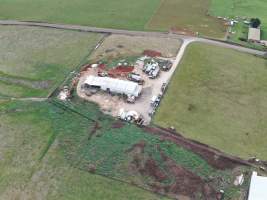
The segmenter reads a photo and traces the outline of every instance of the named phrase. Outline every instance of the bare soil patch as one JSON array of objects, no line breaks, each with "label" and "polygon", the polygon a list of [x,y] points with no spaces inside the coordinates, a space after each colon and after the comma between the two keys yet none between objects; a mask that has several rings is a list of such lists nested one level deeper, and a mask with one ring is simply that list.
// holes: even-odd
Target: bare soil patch
[{"label": "bare soil patch", "polygon": [[90,60],[100,60],[104,58],[106,59],[113,58],[136,55],[140,55],[146,50],[153,50],[161,53],[163,57],[169,57],[167,58],[175,57],[181,45],[181,41],[176,39],[150,37],[132,36],[120,35],[111,35],[106,38],[101,46],[90,56]]},{"label": "bare soil patch", "polygon": [[114,128],[120,128],[124,127],[125,123],[124,123],[121,121],[117,121],[113,123],[111,127]]},{"label": "bare soil patch", "polygon": [[[163,194],[176,199],[198,199],[199,195],[203,198],[208,199],[219,199],[219,195],[214,188],[206,183],[202,178],[181,166],[177,165],[177,163],[167,156],[160,150],[160,156],[164,163],[160,163],[151,156],[146,154],[144,150],[147,144],[143,140],[138,143],[133,145],[126,153],[131,154],[132,156],[132,160],[130,164],[129,169],[139,174],[143,177],[147,177],[150,181],[146,182],[150,188],[150,189],[157,193]],[[160,166],[163,164],[165,166]]]},{"label": "bare soil patch", "polygon": [[189,150],[190,150],[199,155],[203,158],[212,166],[217,169],[223,170],[228,169],[233,169],[238,166],[241,165],[250,165],[249,162],[248,162],[237,157],[231,156],[224,153],[216,149],[209,146],[196,141],[184,138],[181,134],[175,132],[168,129],[161,128],[157,127],[144,127],[144,129],[150,133],[160,135],[163,139],[172,141],[173,142]]}]

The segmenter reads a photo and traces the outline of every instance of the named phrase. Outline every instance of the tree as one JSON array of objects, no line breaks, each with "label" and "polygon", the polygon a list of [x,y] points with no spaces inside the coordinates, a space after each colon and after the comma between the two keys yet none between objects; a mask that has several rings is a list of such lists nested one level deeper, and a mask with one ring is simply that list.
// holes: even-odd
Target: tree
[{"label": "tree", "polygon": [[260,19],[256,18],[252,18],[250,21],[250,23],[251,27],[256,28],[258,28],[259,27],[261,23]]}]

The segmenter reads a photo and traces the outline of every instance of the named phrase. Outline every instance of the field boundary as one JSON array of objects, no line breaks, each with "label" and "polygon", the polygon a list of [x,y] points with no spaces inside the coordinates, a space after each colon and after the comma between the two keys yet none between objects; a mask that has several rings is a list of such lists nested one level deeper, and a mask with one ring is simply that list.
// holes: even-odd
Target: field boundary
[{"label": "field boundary", "polygon": [[163,4],[166,0],[161,0],[159,5],[155,10],[151,17],[150,18],[144,26],[144,30],[148,30],[147,27],[151,22],[154,17],[160,9],[161,8]]},{"label": "field boundary", "polygon": [[[144,127],[144,129],[148,133],[161,136],[166,136],[168,140],[176,143],[176,144],[181,146],[187,149],[192,151],[194,147],[199,149],[201,151],[206,151],[214,154],[217,156],[222,157],[234,163],[241,165],[243,165],[255,167],[255,165],[254,165],[247,160],[243,159],[239,157],[228,154],[221,151],[220,150],[195,140],[189,139],[185,137],[180,133],[173,130],[172,130],[155,125],[151,126]],[[200,153],[193,151],[194,152],[199,155],[203,157]]]},{"label": "field boundary", "polygon": [[[51,91],[47,96],[47,98],[51,98],[52,97],[58,92],[59,88],[61,88],[74,74],[79,72],[84,63],[85,60],[103,43],[105,39],[108,35],[109,34],[104,34],[106,35],[103,35],[94,48],[93,48],[87,52],[87,53],[73,69],[69,72],[68,76],[63,79],[61,83],[60,83],[52,90]],[[75,72],[73,73],[70,72]]]}]

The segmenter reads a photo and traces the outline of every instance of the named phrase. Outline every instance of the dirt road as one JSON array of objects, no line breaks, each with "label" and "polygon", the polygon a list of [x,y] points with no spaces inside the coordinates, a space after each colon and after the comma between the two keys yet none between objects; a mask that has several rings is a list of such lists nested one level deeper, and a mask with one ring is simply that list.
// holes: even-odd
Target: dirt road
[{"label": "dirt road", "polygon": [[233,49],[244,52],[261,56],[263,56],[266,52],[256,50],[243,47],[226,43],[226,42],[221,41],[217,41],[209,39],[195,37],[175,34],[173,34],[165,32],[154,32],[136,31],[132,31],[116,29],[100,28],[86,26],[74,25],[60,24],[56,24],[41,22],[22,21],[10,20],[0,20],[0,25],[8,25],[29,26],[44,27],[51,28],[69,30],[73,30],[87,32],[103,33],[112,34],[118,34],[136,36],[147,36],[162,37],[169,38],[180,39],[184,41],[199,42],[216,45],[216,46],[220,46]]}]

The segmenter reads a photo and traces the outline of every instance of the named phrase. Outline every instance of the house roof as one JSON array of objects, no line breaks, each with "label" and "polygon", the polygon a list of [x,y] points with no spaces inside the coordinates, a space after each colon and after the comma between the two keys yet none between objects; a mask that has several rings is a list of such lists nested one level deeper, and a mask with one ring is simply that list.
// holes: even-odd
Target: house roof
[{"label": "house roof", "polygon": [[248,200],[263,200],[267,199],[267,177],[258,176],[257,173],[258,172],[253,172],[252,174],[250,186],[249,195]]},{"label": "house roof", "polygon": [[85,83],[86,84],[95,86],[99,86],[101,89],[106,90],[109,88],[112,92],[130,95],[136,96],[137,97],[141,91],[141,87],[136,83],[129,81],[111,78],[109,77],[98,77],[90,75],[86,78]]},{"label": "house roof", "polygon": [[248,40],[260,41],[261,37],[261,32],[260,28],[249,28],[248,36]]}]

